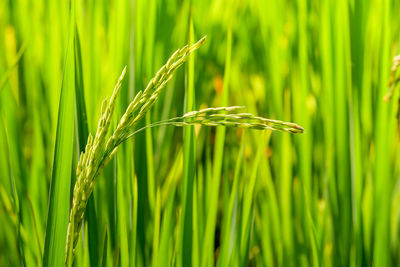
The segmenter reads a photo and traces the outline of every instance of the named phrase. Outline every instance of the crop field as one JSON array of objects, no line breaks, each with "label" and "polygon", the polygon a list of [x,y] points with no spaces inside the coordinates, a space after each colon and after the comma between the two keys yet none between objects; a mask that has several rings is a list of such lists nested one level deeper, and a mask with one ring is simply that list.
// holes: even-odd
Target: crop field
[{"label": "crop field", "polygon": [[400,27],[400,0],[209,0],[0,0],[0,266],[175,266],[179,267],[238,266],[377,266],[400,266]]}]

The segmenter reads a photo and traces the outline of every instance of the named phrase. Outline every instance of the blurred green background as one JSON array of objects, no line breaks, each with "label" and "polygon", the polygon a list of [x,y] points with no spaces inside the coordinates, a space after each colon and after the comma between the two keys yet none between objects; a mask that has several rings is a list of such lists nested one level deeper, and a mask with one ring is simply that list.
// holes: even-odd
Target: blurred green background
[{"label": "blurred green background", "polygon": [[[195,89],[195,109],[233,105],[245,106],[247,111],[264,117],[296,122],[306,129],[302,135],[274,132],[194,127],[195,157],[188,173],[183,167],[189,156],[183,152],[184,130],[169,125],[144,131],[126,143],[98,180],[89,209],[94,219],[84,227],[74,265],[80,266],[315,266],[400,266],[400,144],[397,130],[398,90],[387,103],[382,98],[387,92],[393,56],[400,53],[400,0],[248,0],[205,1],[201,0],[166,1],[148,0],[76,0],[76,19],[71,22],[69,1],[33,0],[1,0],[0,8],[0,266],[42,265],[44,253],[52,253],[45,242],[60,96],[71,24],[75,26],[75,57],[80,51],[81,69],[74,74],[85,97],[88,129],[93,134],[97,126],[102,99],[111,95],[113,87],[124,66],[128,67],[115,116],[115,124],[137,91],[142,89],[175,50],[188,43],[190,31],[196,40],[207,34],[206,42],[193,56],[193,77],[185,64],[167,86],[146,118],[146,124],[184,114],[185,89],[191,86]],[[72,188],[79,151],[78,141],[74,138],[71,172]],[[78,117],[73,101],[68,107],[75,117],[75,130]],[[184,206],[190,221],[183,223],[181,214]],[[62,208],[66,213],[71,202],[67,198]]]}]

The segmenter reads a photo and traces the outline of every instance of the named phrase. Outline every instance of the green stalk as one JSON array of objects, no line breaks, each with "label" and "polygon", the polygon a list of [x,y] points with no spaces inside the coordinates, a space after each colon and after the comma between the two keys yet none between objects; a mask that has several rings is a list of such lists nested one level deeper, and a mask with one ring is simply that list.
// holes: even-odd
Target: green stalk
[{"label": "green stalk", "polygon": [[[192,254],[193,216],[193,187],[195,176],[195,144],[194,126],[184,127],[183,154],[183,166],[182,189],[182,194],[183,198],[182,205],[181,230],[180,229],[181,243],[181,266],[192,266]],[[187,83],[185,94],[185,113],[193,111],[195,107],[194,74],[194,58],[193,56],[188,60]],[[189,45],[194,44],[194,33],[192,20],[190,20],[189,41]]]}]

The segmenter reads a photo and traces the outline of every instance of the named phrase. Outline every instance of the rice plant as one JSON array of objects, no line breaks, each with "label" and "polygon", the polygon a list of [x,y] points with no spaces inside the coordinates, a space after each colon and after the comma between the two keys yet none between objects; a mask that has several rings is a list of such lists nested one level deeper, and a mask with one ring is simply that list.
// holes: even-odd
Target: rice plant
[{"label": "rice plant", "polygon": [[144,91],[139,91],[134,98],[125,111],[112,135],[106,141],[106,137],[115,105],[116,98],[120,90],[122,81],[126,73],[126,66],[124,69],[114,89],[109,101],[103,100],[101,115],[94,139],[90,134],[87,142],[84,153],[82,152],[79,159],[76,172],[77,180],[74,187],[73,196],[73,200],[68,227],[65,260],[67,266],[69,260],[73,259],[74,251],[78,241],[84,215],[88,200],[92,193],[97,178],[108,163],[117,151],[118,147],[121,143],[140,131],[146,128],[162,125],[166,125],[183,126],[195,124],[210,126],[216,126],[237,127],[264,130],[264,129],[297,133],[303,132],[303,128],[297,124],[274,120],[258,117],[248,113],[230,114],[223,114],[218,112],[223,111],[229,111],[237,109],[239,107],[229,107],[209,108],[198,111],[192,111],[187,113],[182,116],[159,122],[148,125],[136,131],[133,130],[135,126],[157,100],[161,91],[172,77],[176,69],[184,62],[191,52],[199,48],[205,39],[204,37],[192,46],[186,46],[174,53],[163,67],[158,71],[156,75],[149,83]]},{"label": "rice plant", "polygon": [[399,72],[400,2],[395,0],[279,0],[275,1],[143,0],[82,1],[76,0],[46,1],[11,0],[0,3],[0,266],[317,266],[400,266],[400,233]]}]

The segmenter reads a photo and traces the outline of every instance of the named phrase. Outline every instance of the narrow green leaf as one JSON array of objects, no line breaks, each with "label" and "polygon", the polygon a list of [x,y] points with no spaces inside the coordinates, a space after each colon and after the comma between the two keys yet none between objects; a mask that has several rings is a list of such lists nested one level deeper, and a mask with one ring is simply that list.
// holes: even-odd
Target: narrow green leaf
[{"label": "narrow green leaf", "polygon": [[[172,241],[174,228],[173,221],[174,210],[175,190],[175,186],[173,186],[166,204],[165,210],[163,214],[163,220],[161,229],[160,240],[159,250],[158,257],[158,262],[162,263],[169,266],[171,265],[172,255]],[[176,167],[174,167],[171,173],[176,176]]]},{"label": "narrow green leaf", "polygon": [[117,219],[118,235],[120,255],[121,266],[129,266],[130,254],[129,256],[128,237],[129,230],[128,227],[128,214],[129,206],[127,205],[128,201],[127,192],[129,187],[125,186],[128,182],[128,177],[130,177],[126,164],[124,156],[125,151],[121,150],[116,155],[117,162],[116,166],[117,178]]},{"label": "narrow green leaf", "polygon": [[107,248],[108,240],[107,231],[107,227],[105,230],[103,242],[102,255],[101,253],[102,257],[101,267],[102,265],[102,267],[106,267],[107,265]]},{"label": "narrow green leaf", "polygon": [[261,132],[261,136],[256,139],[260,140],[250,178],[247,185],[245,186],[243,194],[243,201],[241,219],[240,225],[241,229],[240,233],[241,233],[239,244],[240,250],[240,256],[242,265],[246,265],[249,261],[250,241],[251,234],[252,230],[252,226],[254,218],[254,209],[255,189],[258,173],[258,169],[260,162],[262,154],[265,148],[265,134]]},{"label": "narrow green leaf", "polygon": [[[180,235],[181,249],[180,248],[181,256],[181,266],[192,266],[192,236],[193,227],[192,223],[193,217],[193,185],[195,174],[195,144],[194,127],[191,126],[184,128],[183,155],[183,167],[182,190],[183,199],[182,200],[182,211]],[[194,110],[195,103],[194,94],[194,54],[188,60],[187,82],[185,94],[185,113]],[[192,22],[190,19],[189,42],[190,45],[194,43],[194,35]]]},{"label": "narrow green leaf", "polygon": [[[214,240],[218,203],[220,182],[224,148],[225,134],[225,127],[217,127],[214,150],[214,162],[212,174],[211,188],[210,203],[208,206],[205,235],[202,250],[205,254],[202,260],[202,267],[206,266],[213,265],[214,259]],[[224,78],[222,97],[220,105],[222,106],[226,106],[228,102],[229,92],[229,84],[231,68],[232,33],[230,28],[228,29],[227,36],[227,47]]]},{"label": "narrow green leaf", "polygon": [[64,67],[64,71],[60,97],[56,137],[53,164],[52,176],[49,201],[43,261],[43,266],[62,266],[64,263],[65,249],[70,201],[71,165],[72,167],[73,149],[74,123],[74,100],[75,74],[74,53],[75,11],[75,1],[71,1],[71,12],[69,30],[69,36]]},{"label": "narrow green leaf", "polygon": [[237,227],[237,218],[239,195],[239,183],[241,171],[243,163],[243,157],[245,145],[245,132],[244,132],[241,139],[241,144],[236,163],[232,188],[229,198],[229,201],[226,213],[223,214],[225,223],[222,229],[223,233],[222,235],[221,250],[220,255],[218,258],[218,266],[228,266],[231,258],[233,249],[234,243],[236,239]]},{"label": "narrow green leaf", "polygon": [[161,203],[161,197],[160,190],[158,187],[156,194],[156,198],[154,214],[154,222],[153,241],[152,246],[153,250],[152,261],[152,266],[158,267],[160,264],[158,260],[159,249],[160,231]]},{"label": "narrow green leaf", "polygon": [[382,47],[380,62],[380,76],[376,107],[375,139],[376,151],[376,155],[374,179],[374,226],[373,261],[374,266],[392,266],[392,262],[390,242],[390,207],[392,199],[393,179],[394,175],[390,155],[391,148],[396,135],[396,129],[395,117],[394,100],[389,105],[382,100],[387,90],[387,71],[390,67],[389,62],[389,54],[390,32],[391,27],[389,10],[391,3],[390,1],[383,1],[377,10],[381,27],[380,30],[382,34],[379,43]]},{"label": "narrow green leaf", "polygon": [[[86,107],[84,93],[84,87],[82,63],[81,48],[78,29],[76,26],[75,35],[75,40],[74,44],[75,52],[75,97],[76,109],[75,113],[76,117],[76,125],[77,139],[79,147],[79,151],[78,155],[83,152],[84,152],[89,132],[88,127]],[[98,239],[98,233],[97,218],[95,208],[94,195],[92,194],[89,199],[86,210],[86,215],[88,226],[88,240],[90,265],[95,267],[99,266]]]},{"label": "narrow green leaf", "polygon": [[133,201],[132,208],[132,230],[131,228],[132,233],[131,246],[131,256],[130,260],[132,264],[132,265],[136,265],[137,243],[136,233],[137,229],[137,225],[138,207],[138,190],[137,179],[136,175],[135,175],[131,184],[131,189]]},{"label": "narrow green leaf", "polygon": [[22,157],[21,146],[19,140],[19,136],[16,113],[16,109],[17,107],[10,90],[6,90],[5,95],[3,95],[2,104],[8,112],[5,113],[5,135],[6,139],[5,142],[9,173],[9,182],[10,188],[9,188],[13,202],[13,211],[16,217],[15,228],[19,260],[21,265],[26,266],[26,262],[23,239],[21,235],[22,221],[21,223],[23,205],[20,204],[25,202],[20,198],[23,182],[25,176],[23,173],[24,169],[21,165],[20,158]]}]

